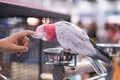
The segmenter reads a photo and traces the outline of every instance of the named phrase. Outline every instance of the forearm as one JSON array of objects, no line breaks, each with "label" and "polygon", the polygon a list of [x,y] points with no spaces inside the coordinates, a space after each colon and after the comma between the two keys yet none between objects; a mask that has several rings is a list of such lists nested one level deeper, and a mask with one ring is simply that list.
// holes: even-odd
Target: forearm
[{"label": "forearm", "polygon": [[11,47],[12,49],[12,46],[10,42],[10,38],[9,40],[7,36],[6,38],[0,39],[0,52],[8,52]]},{"label": "forearm", "polygon": [[4,43],[4,39],[0,39],[0,52],[3,52],[4,50],[5,44]]},{"label": "forearm", "polygon": [[[4,39],[0,39],[0,52],[4,52],[5,50],[6,49],[8,48],[5,48],[6,46],[5,42],[6,43]],[[8,42],[8,44],[9,44],[9,43]]]}]

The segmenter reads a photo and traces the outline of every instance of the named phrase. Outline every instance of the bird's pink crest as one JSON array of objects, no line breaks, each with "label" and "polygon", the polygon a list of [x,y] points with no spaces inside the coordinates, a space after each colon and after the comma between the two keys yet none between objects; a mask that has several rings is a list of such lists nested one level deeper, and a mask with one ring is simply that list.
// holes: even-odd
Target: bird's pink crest
[{"label": "bird's pink crest", "polygon": [[45,36],[47,40],[56,40],[58,38],[56,38],[55,25],[53,24],[44,24],[43,26],[45,33],[46,31],[46,36]]}]

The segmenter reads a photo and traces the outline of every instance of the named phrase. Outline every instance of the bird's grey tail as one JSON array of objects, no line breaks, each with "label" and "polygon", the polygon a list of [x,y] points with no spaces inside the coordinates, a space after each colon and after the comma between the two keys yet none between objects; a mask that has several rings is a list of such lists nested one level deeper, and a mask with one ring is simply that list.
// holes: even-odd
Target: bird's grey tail
[{"label": "bird's grey tail", "polygon": [[107,73],[107,72],[106,68],[101,64],[103,63],[101,63],[97,60],[93,58],[89,57],[86,58],[91,62],[89,63],[91,63],[93,68],[98,75],[102,74]]},{"label": "bird's grey tail", "polygon": [[93,42],[91,39],[90,41],[96,50],[97,54],[96,56],[93,56],[94,58],[99,59],[105,62],[110,63],[112,59],[107,52],[104,51],[94,43]]}]

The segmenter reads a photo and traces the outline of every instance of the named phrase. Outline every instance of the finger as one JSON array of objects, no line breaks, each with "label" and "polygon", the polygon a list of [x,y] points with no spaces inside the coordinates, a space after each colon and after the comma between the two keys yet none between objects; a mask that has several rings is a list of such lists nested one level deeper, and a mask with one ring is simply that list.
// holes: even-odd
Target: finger
[{"label": "finger", "polygon": [[23,34],[28,35],[32,35],[36,32],[30,30],[26,30],[22,32]]},{"label": "finger", "polygon": [[28,51],[28,47],[24,46],[22,46],[14,45],[15,49],[13,50],[16,52],[24,52]]},{"label": "finger", "polygon": [[24,46],[28,47],[29,46],[29,42],[24,42],[23,45]]},{"label": "finger", "polygon": [[[30,41],[29,38],[25,37],[20,45],[28,47]],[[20,56],[21,54],[21,52],[17,52],[17,56]],[[25,52],[25,51],[24,50],[24,52]]]},{"label": "finger", "polygon": [[25,36],[31,35],[35,34],[35,32],[30,30],[26,30],[20,33],[23,34]]},{"label": "finger", "polygon": [[27,47],[29,45],[30,41],[28,37],[25,37],[22,42],[22,45]]},{"label": "finger", "polygon": [[19,56],[21,55],[21,52],[17,52],[16,55]]}]

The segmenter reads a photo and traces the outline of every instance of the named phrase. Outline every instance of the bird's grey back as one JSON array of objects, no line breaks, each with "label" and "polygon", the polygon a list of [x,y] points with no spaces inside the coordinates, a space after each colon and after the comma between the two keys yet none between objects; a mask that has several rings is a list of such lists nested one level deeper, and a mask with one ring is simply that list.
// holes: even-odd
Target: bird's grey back
[{"label": "bird's grey back", "polygon": [[[60,43],[63,48],[69,48],[74,52],[79,54],[80,53],[87,55],[88,54],[94,54],[95,52],[95,51],[92,45],[89,41],[89,38],[85,31],[82,30],[82,29],[75,25],[65,21],[60,21],[56,23],[55,22],[56,29],[56,33],[59,44]],[[86,47],[88,50],[85,50]]]}]

